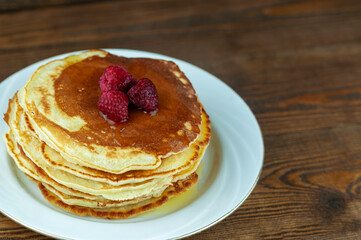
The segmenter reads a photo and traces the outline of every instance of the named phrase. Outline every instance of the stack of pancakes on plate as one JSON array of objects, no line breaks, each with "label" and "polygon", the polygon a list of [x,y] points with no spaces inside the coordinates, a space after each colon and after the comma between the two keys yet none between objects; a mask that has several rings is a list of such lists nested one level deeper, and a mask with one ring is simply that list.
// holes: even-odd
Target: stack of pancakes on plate
[{"label": "stack of pancakes on plate", "polygon": [[[187,78],[173,62],[153,59],[120,57],[101,50],[91,50],[59,60],[53,61],[39,68],[23,88],[21,88],[9,102],[8,110],[4,118],[10,129],[4,136],[8,151],[21,171],[37,183],[44,197],[50,202],[67,211],[77,214],[112,219],[125,218],[152,209],[165,203],[169,198],[187,190],[198,181],[196,171],[208,144],[211,135],[209,118],[198,99],[193,87]],[[159,110],[155,113],[150,114],[135,108],[130,108],[128,121],[124,123],[110,123],[99,113],[97,102],[101,93],[98,82],[106,67],[111,65],[121,65],[138,79],[145,77],[151,79],[157,88],[159,99]]]}]

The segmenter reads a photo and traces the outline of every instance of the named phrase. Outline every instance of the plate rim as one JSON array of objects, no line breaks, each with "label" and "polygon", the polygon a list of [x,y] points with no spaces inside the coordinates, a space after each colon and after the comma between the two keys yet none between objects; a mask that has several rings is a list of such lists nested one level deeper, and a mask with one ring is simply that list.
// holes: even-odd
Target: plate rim
[{"label": "plate rim", "polygon": [[[260,167],[258,171],[257,175],[252,185],[249,190],[244,196],[238,204],[237,204],[230,210],[212,222],[199,229],[178,236],[172,239],[181,239],[201,232],[213,226],[226,218],[238,209],[246,200],[250,195],[256,186],[258,182],[262,172],[264,163],[265,149],[263,136],[262,131],[256,117],[246,102],[242,99],[240,95],[224,82],[217,77],[205,70],[193,64],[186,61],[158,53],[140,50],[131,49],[109,48],[100,48],[111,53],[121,51],[128,52],[132,52],[136,54],[153,55],[151,56],[143,56],[149,58],[153,58],[166,59],[172,61],[184,63],[196,68],[198,70],[210,75],[221,84],[237,96],[239,101],[241,101],[251,114],[252,119],[256,124],[257,129],[256,129],[260,136],[261,158]],[[24,70],[32,67],[43,62],[48,62],[65,57],[69,55],[75,54],[89,50],[90,49],[84,49],[86,50],[81,50],[64,53],[53,56],[40,60],[25,67],[13,73],[5,79],[0,83],[0,87],[4,85],[9,83],[14,77],[18,73]],[[69,239],[73,239],[75,238],[70,238],[59,235],[53,234],[33,226],[27,224],[8,213],[4,211],[0,207],[0,212],[5,216],[9,218],[15,222],[33,231],[40,233],[40,234],[54,238]]]}]

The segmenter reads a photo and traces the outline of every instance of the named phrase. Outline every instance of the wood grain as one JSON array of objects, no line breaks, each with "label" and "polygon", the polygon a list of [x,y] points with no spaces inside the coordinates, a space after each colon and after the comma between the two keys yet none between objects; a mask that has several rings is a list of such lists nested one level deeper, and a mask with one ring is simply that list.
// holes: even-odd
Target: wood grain
[{"label": "wood grain", "polygon": [[[263,132],[265,145],[265,159],[262,175],[254,191],[242,206],[224,221],[188,239],[361,239],[361,22],[361,1],[344,0],[240,1],[236,0],[182,1],[132,1],[78,1],[75,5],[63,0],[51,5],[44,3],[18,5],[0,9],[0,79],[4,79],[24,67],[39,60],[61,53],[90,48],[128,48],[160,53],[188,61],[212,73],[229,85],[245,100],[257,117]],[[0,214],[0,239],[48,239],[21,226]]]}]

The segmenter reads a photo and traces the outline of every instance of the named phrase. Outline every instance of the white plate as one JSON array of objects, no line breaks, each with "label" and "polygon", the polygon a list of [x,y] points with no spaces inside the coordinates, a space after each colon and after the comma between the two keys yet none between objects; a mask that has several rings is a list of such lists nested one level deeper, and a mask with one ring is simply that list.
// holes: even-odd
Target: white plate
[{"label": "white plate", "polygon": [[[0,211],[15,221],[33,230],[49,236],[66,239],[169,239],[185,237],[210,227],[230,214],[242,204],[251,192],[256,184],[262,168],[264,152],[263,141],[260,129],[254,116],[243,100],[228,86],[211,74],[195,66],[183,61],[162,55],[142,51],[115,49],[105,49],[113,54],[129,57],[141,57],[165,59],[174,61],[187,76],[192,83],[211,120],[212,128],[212,136],[211,141],[203,160],[199,182],[188,198],[183,198],[179,204],[162,207],[154,212],[123,220],[105,220],[88,217],[81,217],[67,213],[48,203],[42,196],[37,187],[20,172],[6,152],[5,144],[1,140],[0,147]],[[8,101],[18,89],[22,87],[38,67],[51,60],[63,58],[73,53],[68,53],[44,60],[29,66],[14,74],[0,84],[1,97],[0,102],[1,112],[6,113]],[[0,124],[1,135],[9,129],[3,120]]]}]

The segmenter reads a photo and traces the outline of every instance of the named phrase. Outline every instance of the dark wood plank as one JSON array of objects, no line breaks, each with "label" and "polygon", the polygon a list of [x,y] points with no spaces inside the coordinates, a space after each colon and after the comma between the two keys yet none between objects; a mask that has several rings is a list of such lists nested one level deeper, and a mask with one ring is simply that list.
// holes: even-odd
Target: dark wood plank
[{"label": "dark wood plank", "polygon": [[[79,4],[90,3],[97,1],[95,0],[9,0],[0,0],[0,12],[19,11],[30,10],[28,9],[43,8],[56,6],[69,5]],[[96,2],[105,1],[103,0],[99,0]]]},{"label": "dark wood plank", "polygon": [[[260,180],[253,193],[239,209],[220,223],[188,239],[361,239],[361,193],[361,2],[355,0],[243,1],[234,0],[220,1],[120,1],[46,7],[0,13],[0,80],[36,61],[61,53],[77,50],[95,48],[128,48],[156,52],[182,59],[201,67],[222,79],[244,98],[256,115],[263,131],[266,151],[263,171]],[[0,215],[0,238],[16,239],[21,238],[47,239]]]}]

